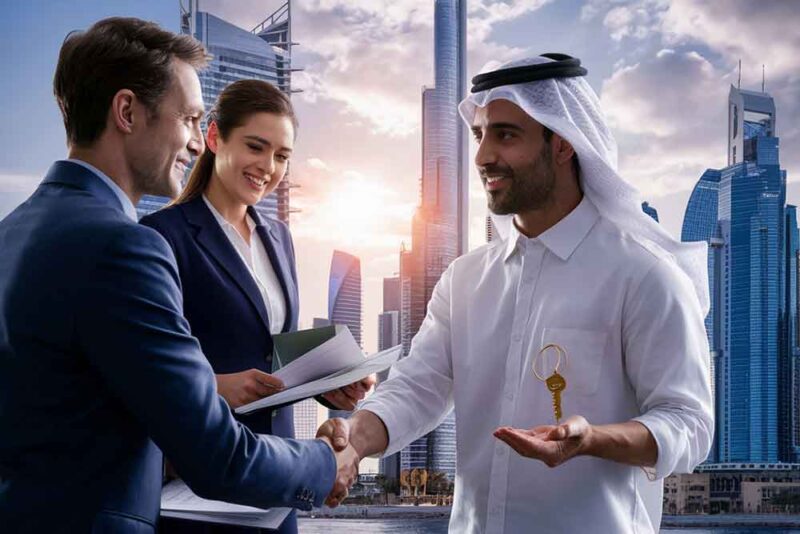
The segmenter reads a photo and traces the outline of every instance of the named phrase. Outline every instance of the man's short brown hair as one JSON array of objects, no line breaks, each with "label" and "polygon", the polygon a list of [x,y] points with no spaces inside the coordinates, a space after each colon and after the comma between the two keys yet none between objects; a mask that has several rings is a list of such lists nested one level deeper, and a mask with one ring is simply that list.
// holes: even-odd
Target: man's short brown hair
[{"label": "man's short brown hair", "polygon": [[197,69],[205,68],[209,58],[202,44],[190,36],[177,34],[164,30],[154,23],[134,18],[111,17],[101,20],[84,32],[74,32],[68,35],[61,48],[53,82],[55,95],[63,117],[68,144],[85,147],[97,140],[104,130],[110,105],[115,94],[122,89],[129,89],[142,101],[151,113],[156,114],[160,98],[169,87],[172,79],[171,64],[174,58],[185,61]]}]

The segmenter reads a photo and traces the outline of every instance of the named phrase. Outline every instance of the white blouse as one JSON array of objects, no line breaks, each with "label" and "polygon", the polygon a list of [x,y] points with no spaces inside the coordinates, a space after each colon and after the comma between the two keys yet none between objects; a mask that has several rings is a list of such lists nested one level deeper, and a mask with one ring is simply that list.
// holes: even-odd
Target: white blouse
[{"label": "white blouse", "polygon": [[266,307],[270,324],[270,333],[274,335],[282,331],[286,317],[286,303],[282,287],[264,245],[256,231],[256,224],[248,214],[246,220],[250,233],[250,241],[249,245],[232,224],[227,221],[215,208],[204,194],[203,199],[214,217],[246,266],[258,288]]}]

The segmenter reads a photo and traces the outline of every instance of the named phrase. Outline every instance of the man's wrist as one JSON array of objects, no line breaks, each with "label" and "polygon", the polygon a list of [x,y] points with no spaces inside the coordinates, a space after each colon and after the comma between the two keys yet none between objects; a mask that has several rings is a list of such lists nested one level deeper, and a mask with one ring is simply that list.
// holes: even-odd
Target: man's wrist
[{"label": "man's wrist", "polygon": [[350,444],[356,452],[359,458],[362,459],[367,456],[366,452],[368,445],[368,440],[365,434],[367,434],[362,427],[361,422],[365,412],[357,411],[350,417],[350,434],[349,436]]},{"label": "man's wrist", "polygon": [[602,438],[602,433],[596,426],[589,424],[586,432],[577,451],[576,456],[599,456],[599,449],[601,448]]},{"label": "man's wrist", "polygon": [[[388,445],[388,432],[382,420],[375,414],[367,410],[358,410],[353,414],[349,420],[350,426],[350,444],[355,450],[360,460],[372,454],[382,452]],[[382,448],[377,443],[386,442]],[[384,436],[378,436],[381,432]]]}]

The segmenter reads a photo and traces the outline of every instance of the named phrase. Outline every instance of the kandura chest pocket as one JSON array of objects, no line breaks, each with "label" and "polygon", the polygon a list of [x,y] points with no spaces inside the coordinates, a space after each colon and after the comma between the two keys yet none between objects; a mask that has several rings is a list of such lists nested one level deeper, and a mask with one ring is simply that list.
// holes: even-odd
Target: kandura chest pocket
[{"label": "kandura chest pocket", "polygon": [[[566,353],[564,360],[560,364],[558,371],[566,380],[566,389],[570,395],[593,395],[597,389],[601,368],[604,362],[606,345],[608,336],[605,331],[584,329],[545,327],[543,331],[539,349],[549,344],[555,344],[563,348]],[[547,373],[551,372],[556,359],[556,351],[549,351],[548,361],[550,365],[549,370],[546,366]]]}]

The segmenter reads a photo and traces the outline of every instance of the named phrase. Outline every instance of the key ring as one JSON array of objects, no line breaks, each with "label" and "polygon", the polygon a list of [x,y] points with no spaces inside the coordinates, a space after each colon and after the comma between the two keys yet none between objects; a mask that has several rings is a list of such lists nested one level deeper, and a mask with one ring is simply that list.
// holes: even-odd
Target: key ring
[{"label": "key ring", "polygon": [[554,373],[557,373],[562,360],[562,355],[566,368],[567,362],[567,358],[566,351],[559,344],[551,343],[546,345],[542,348],[534,359],[532,367],[535,375],[540,381],[546,382],[547,378],[540,375],[536,369],[536,365],[542,355],[549,349],[556,349],[558,356],[554,369]]}]

